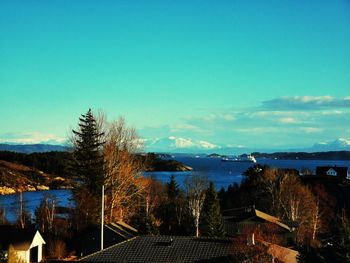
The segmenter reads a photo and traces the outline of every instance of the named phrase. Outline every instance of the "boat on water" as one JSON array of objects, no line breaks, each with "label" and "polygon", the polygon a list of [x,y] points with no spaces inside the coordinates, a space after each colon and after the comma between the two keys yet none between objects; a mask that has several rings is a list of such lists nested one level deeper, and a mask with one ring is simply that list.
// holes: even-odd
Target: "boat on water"
[{"label": "boat on water", "polygon": [[254,156],[252,155],[242,154],[244,155],[241,155],[237,157],[232,158],[226,157],[221,159],[221,161],[226,162],[250,162],[255,163],[257,162]]}]

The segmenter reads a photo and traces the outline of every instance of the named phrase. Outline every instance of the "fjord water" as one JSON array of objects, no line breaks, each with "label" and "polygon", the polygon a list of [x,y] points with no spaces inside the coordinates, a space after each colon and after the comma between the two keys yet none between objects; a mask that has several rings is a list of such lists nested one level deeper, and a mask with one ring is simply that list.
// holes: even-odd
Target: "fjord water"
[{"label": "fjord water", "polygon": [[[56,197],[57,202],[56,206],[70,207],[74,205],[73,201],[71,201],[72,197],[72,193],[71,190],[49,190],[45,191],[23,192],[23,199],[25,203],[25,208],[26,206],[33,219],[34,217],[35,209],[38,207],[42,199],[46,196]],[[19,194],[11,194],[9,195],[0,195],[0,207],[3,207],[5,210],[5,215],[7,219],[11,222],[15,222],[16,218],[17,210],[18,212],[20,202],[20,198]]]},{"label": "fjord water", "polygon": [[[181,187],[183,187],[185,178],[194,173],[202,174],[208,177],[209,180],[214,182],[215,185],[218,190],[223,187],[226,188],[231,184],[235,183],[240,183],[244,177],[242,174],[250,167],[254,165],[254,163],[246,162],[222,162],[220,158],[199,157],[192,155],[175,155],[174,159],[181,162],[186,165],[192,167],[194,171],[182,172],[148,172],[144,174],[147,176],[152,176],[160,181],[165,183],[169,181],[170,176],[174,175],[176,180]],[[322,166],[333,165],[350,167],[350,161],[304,160],[285,160],[263,159],[257,159],[257,163],[261,165],[266,165],[279,168],[291,168],[299,170],[307,168],[315,172],[316,166]],[[42,199],[47,194],[49,194],[57,197],[59,207],[60,206],[70,206],[74,205],[70,200],[72,196],[71,190],[50,190],[48,191],[44,191],[28,192],[24,193],[24,198],[27,206],[32,215]],[[19,201],[19,197],[17,193],[12,195],[8,195],[0,196],[0,206],[5,208],[7,220],[15,221],[15,211]]]},{"label": "fjord water", "polygon": [[[163,182],[168,182],[171,175],[174,175],[176,180],[180,186],[183,186],[184,180],[187,176],[193,173],[203,174],[208,177],[209,180],[214,182],[215,186],[219,191],[222,187],[227,188],[229,184],[240,183],[244,177],[242,174],[250,167],[256,164],[249,162],[222,162],[220,158],[201,157],[186,155],[175,155],[174,159],[184,164],[193,168],[193,171],[189,172],[150,172],[145,174],[149,176],[153,176],[157,179]],[[267,159],[257,159],[257,164],[263,165],[267,165],[271,167],[282,168],[292,168],[300,171],[305,168],[307,168],[312,171],[315,171],[317,166],[343,166],[350,167],[350,161],[319,160],[283,160]]]}]

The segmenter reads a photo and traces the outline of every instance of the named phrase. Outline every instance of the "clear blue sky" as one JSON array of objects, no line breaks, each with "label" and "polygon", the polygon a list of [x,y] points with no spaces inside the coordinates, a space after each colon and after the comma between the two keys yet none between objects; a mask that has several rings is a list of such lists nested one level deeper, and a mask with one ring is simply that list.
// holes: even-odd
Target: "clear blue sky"
[{"label": "clear blue sky", "polygon": [[76,126],[79,115],[90,107],[95,110],[103,109],[111,119],[122,115],[137,129],[142,137],[149,140],[172,136],[198,142],[203,141],[222,146],[231,145],[256,146],[262,147],[307,146],[316,142],[333,140],[339,137],[350,138],[350,0],[319,1],[241,0],[216,1],[192,0],[128,1],[29,0],[23,1],[5,0],[0,2],[0,141],[22,141],[59,140],[65,138],[71,127]]}]

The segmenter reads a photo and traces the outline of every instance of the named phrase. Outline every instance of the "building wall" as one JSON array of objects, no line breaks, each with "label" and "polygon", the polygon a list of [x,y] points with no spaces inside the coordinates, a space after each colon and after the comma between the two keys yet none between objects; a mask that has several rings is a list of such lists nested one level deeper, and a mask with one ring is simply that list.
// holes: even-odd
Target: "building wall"
[{"label": "building wall", "polygon": [[15,250],[10,248],[9,259],[8,257],[8,262],[13,262],[28,263],[30,262],[29,251],[21,251]]},{"label": "building wall", "polygon": [[37,249],[38,257],[37,255],[38,262],[41,262],[42,260],[43,244],[45,244],[45,242],[38,231],[37,231],[35,235],[31,245],[30,244],[30,248],[33,248],[37,246],[38,247],[38,251]]}]

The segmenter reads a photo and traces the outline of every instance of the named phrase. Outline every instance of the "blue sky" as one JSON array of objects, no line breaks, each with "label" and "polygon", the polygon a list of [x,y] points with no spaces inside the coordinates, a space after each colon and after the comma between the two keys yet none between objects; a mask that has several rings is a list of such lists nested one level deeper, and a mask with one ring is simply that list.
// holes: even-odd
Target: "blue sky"
[{"label": "blue sky", "polygon": [[79,115],[90,107],[95,110],[103,109],[111,120],[121,115],[149,142],[171,137],[179,139],[179,145],[194,145],[199,143],[204,147],[218,146],[275,147],[298,147],[309,146],[317,142],[333,140],[340,137],[350,139],[350,0],[318,1],[246,1],[195,1],[62,1],[11,1],[0,2],[0,141],[30,142],[64,140],[72,127],[76,126]]}]

